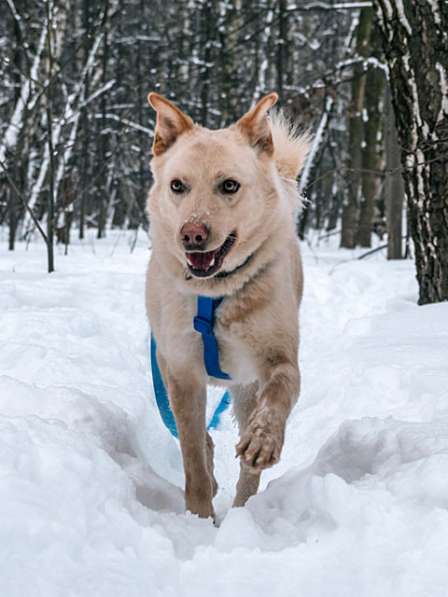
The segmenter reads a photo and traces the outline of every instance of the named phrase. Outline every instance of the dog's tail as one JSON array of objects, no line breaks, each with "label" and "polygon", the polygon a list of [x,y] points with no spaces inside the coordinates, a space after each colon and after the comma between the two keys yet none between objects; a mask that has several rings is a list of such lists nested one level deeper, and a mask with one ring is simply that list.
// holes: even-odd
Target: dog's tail
[{"label": "dog's tail", "polygon": [[280,110],[270,112],[270,122],[274,146],[274,156],[278,170],[281,176],[290,179],[296,179],[303,167],[310,145],[310,134],[301,132],[290,122]]}]

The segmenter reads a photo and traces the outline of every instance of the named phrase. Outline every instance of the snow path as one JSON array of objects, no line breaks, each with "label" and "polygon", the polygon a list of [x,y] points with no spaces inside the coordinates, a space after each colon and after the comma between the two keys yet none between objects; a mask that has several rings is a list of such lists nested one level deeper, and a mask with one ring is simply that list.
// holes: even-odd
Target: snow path
[{"label": "snow path", "polygon": [[265,475],[262,491],[243,509],[229,510],[239,467],[233,456],[237,433],[227,413],[222,429],[215,432],[217,477],[221,490],[215,501],[220,528],[183,512],[182,471],[177,445],[162,425],[153,403],[148,370],[147,329],[143,301],[144,272],[149,253],[141,241],[132,255],[122,233],[111,240],[72,246],[69,256],[57,256],[57,273],[46,276],[44,248],[38,245],[8,253],[3,242],[0,249],[0,497],[3,512],[0,527],[0,587],[4,597],[216,597],[220,596],[337,597],[446,597],[448,581],[448,304],[417,307],[413,263],[387,263],[380,254],[370,261],[337,264],[350,254],[325,247],[305,254],[306,292],[301,316],[303,393],[290,421],[281,464]]}]

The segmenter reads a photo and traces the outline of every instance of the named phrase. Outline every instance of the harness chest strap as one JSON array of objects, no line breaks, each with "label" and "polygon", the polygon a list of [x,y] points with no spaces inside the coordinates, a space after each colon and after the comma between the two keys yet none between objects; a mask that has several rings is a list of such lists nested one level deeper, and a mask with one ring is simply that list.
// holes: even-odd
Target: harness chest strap
[{"label": "harness chest strap", "polygon": [[[197,296],[197,313],[193,320],[193,328],[200,333],[202,337],[205,367],[208,375],[220,379],[232,379],[229,375],[221,370],[219,362],[219,352],[217,340],[214,331],[215,311],[222,302],[222,298],[215,299],[203,296]],[[169,399],[157,361],[157,348],[154,336],[151,335],[151,366],[154,391],[156,401],[162,420],[174,437],[178,437],[175,419],[169,403]],[[215,410],[206,429],[212,429],[218,426],[222,412],[226,410],[230,403],[230,394],[226,391]]]},{"label": "harness chest strap", "polygon": [[219,362],[219,352],[217,340],[214,331],[214,325],[215,311],[224,299],[220,298],[216,299],[204,296],[198,296],[197,301],[197,314],[193,320],[193,328],[200,333],[202,337],[205,369],[209,375],[219,379],[231,379],[231,376],[221,370]]}]

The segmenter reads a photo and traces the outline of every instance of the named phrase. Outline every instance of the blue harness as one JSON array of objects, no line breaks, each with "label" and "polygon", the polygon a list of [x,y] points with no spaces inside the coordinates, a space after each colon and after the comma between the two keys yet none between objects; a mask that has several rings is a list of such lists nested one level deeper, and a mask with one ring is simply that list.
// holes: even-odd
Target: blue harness
[{"label": "blue harness", "polygon": [[[204,362],[208,375],[220,379],[232,379],[229,375],[221,370],[219,363],[219,351],[216,337],[214,333],[214,327],[215,311],[222,302],[222,298],[215,299],[204,296],[197,296],[197,313],[193,320],[193,328],[202,335]],[[155,338],[151,334],[151,368],[155,398],[162,420],[174,437],[178,437],[175,419],[171,409],[168,396],[157,361],[157,348]],[[221,415],[228,407],[230,403],[230,394],[226,391],[219,402],[207,427],[208,430],[216,428],[219,424]]]}]

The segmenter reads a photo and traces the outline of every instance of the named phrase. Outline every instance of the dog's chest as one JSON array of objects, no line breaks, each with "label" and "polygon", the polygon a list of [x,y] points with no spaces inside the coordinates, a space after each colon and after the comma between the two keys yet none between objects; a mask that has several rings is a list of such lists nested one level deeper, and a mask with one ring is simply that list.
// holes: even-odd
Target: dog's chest
[{"label": "dog's chest", "polygon": [[221,324],[218,317],[215,326],[215,332],[218,343],[219,351],[219,358],[221,369],[230,375],[233,383],[247,384],[257,379],[257,371],[254,351],[251,349],[250,344],[245,337],[243,326],[237,325],[228,327]]}]

